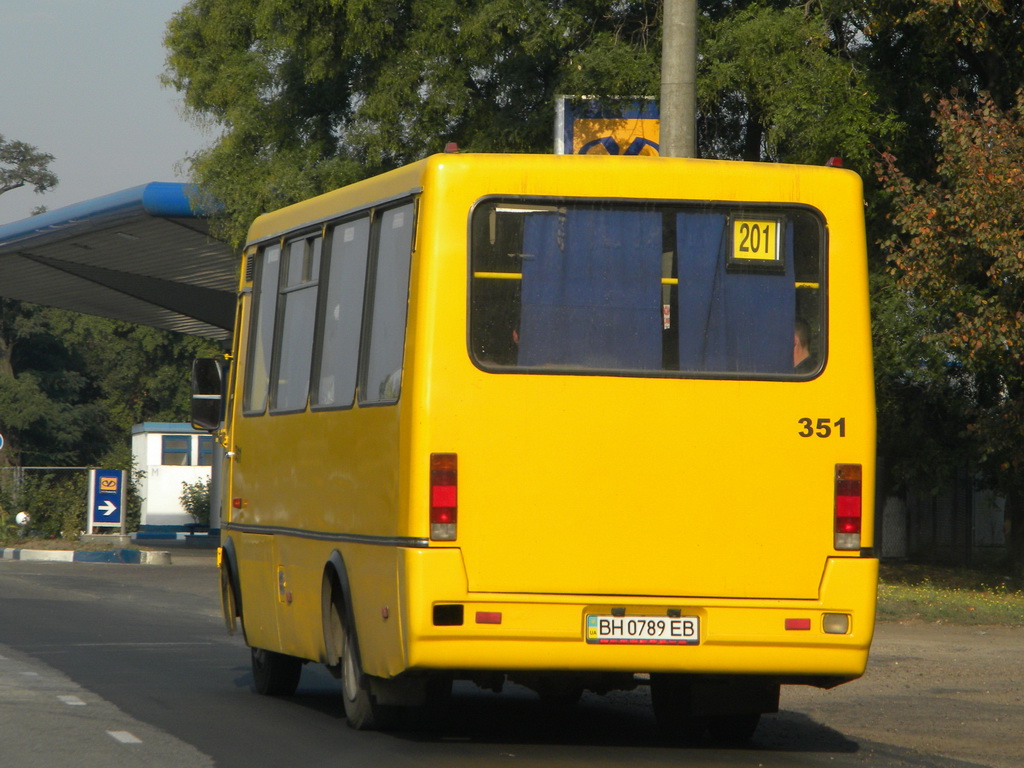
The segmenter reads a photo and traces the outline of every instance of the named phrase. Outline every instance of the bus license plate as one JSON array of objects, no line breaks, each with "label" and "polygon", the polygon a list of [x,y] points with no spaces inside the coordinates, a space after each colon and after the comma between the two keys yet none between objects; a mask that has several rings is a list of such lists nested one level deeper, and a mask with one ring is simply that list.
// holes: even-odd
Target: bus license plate
[{"label": "bus license plate", "polygon": [[700,636],[699,629],[699,617],[693,616],[674,617],[664,616],[630,616],[586,615],[586,642],[593,644],[639,644],[662,645],[698,645]]}]

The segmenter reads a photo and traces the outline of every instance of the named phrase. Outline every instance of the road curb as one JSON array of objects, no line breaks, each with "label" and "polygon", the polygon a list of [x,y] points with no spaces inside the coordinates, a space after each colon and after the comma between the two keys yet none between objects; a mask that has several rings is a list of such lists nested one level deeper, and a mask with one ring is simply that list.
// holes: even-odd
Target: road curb
[{"label": "road curb", "polygon": [[128,549],[117,549],[97,551],[77,550],[45,550],[10,548],[0,548],[0,560],[103,563],[163,565],[171,565],[171,552],[161,551],[147,551]]}]

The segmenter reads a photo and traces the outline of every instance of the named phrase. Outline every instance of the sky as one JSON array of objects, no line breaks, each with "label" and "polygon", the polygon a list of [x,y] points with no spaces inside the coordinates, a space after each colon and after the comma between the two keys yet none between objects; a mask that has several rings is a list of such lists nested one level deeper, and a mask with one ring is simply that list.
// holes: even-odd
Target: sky
[{"label": "sky", "polygon": [[49,167],[60,178],[57,187],[41,195],[25,187],[0,195],[0,225],[25,218],[40,204],[52,210],[153,181],[186,181],[185,170],[178,166],[188,155],[213,143],[215,132],[197,127],[184,117],[180,93],[159,83],[166,57],[163,40],[166,24],[187,0],[0,0],[0,133],[6,140],[20,140],[56,157]]}]

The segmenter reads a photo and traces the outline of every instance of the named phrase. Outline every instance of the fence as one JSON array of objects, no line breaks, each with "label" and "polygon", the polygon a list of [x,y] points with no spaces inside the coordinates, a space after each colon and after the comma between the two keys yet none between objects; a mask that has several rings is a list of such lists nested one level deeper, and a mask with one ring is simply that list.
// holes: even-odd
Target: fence
[{"label": "fence", "polygon": [[[0,539],[29,535],[50,538],[62,537],[76,539],[85,527],[88,490],[89,467],[2,467],[0,471]],[[25,526],[19,526],[15,519],[20,512],[27,513],[29,520]]]},{"label": "fence", "polygon": [[1007,556],[1003,502],[999,496],[976,483],[973,477],[965,471],[947,479],[942,488],[915,487],[897,496],[887,496],[879,500],[877,528],[879,553],[884,558],[908,558],[914,560],[972,566],[998,564]]}]

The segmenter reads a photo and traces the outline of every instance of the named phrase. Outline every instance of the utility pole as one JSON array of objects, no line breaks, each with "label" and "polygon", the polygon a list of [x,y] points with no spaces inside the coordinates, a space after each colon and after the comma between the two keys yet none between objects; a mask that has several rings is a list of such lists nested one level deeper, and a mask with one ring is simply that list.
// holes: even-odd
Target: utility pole
[{"label": "utility pole", "polygon": [[663,35],[660,110],[660,155],[664,157],[696,157],[696,80],[697,58],[697,0],[663,0]]}]

